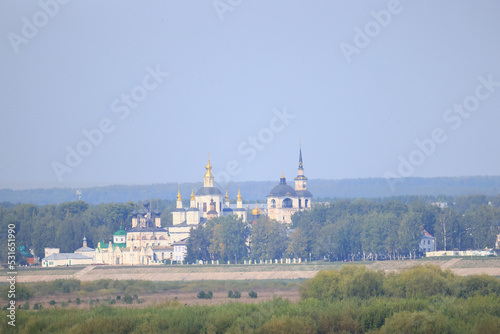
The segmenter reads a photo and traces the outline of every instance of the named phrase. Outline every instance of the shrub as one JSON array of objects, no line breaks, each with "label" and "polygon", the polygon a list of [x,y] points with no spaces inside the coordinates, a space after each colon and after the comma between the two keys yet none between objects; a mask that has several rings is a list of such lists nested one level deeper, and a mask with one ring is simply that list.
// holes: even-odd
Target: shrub
[{"label": "shrub", "polygon": [[251,290],[248,294],[250,298],[257,298],[258,296],[256,292],[252,290],[252,292]]},{"label": "shrub", "polygon": [[462,278],[458,294],[459,297],[468,298],[477,295],[485,296],[490,294],[495,295],[500,295],[500,281],[493,277],[484,274],[482,275],[474,275]]},{"label": "shrub", "polygon": [[[393,280],[392,285],[396,286],[396,290],[403,291],[403,295],[398,297],[408,298],[415,297],[422,297],[440,295],[448,296],[453,294],[457,278],[450,270],[443,271],[439,266],[426,265],[424,266],[416,266],[403,272],[397,276],[390,276]],[[391,285],[391,281],[388,281],[389,285]]]},{"label": "shrub", "polygon": [[239,291],[235,291],[229,290],[228,293],[228,298],[239,298],[241,297],[241,293]]},{"label": "shrub", "polygon": [[123,298],[123,302],[127,304],[132,304],[134,299],[130,294],[125,294],[125,296]]},{"label": "shrub", "polygon": [[42,307],[42,305],[38,303],[35,303],[34,307],[32,308],[35,310],[41,309]]},{"label": "shrub", "polygon": [[453,332],[451,328],[449,318],[448,318],[442,314],[434,314],[427,311],[413,312],[404,311],[393,315],[395,316],[386,319],[385,325],[381,328],[380,333],[449,333]]},{"label": "shrub", "polygon": [[204,291],[200,291],[197,296],[200,299],[212,299],[213,295],[214,294],[210,291],[209,290],[206,294]]},{"label": "shrub", "polygon": [[[32,289],[24,284],[17,284],[16,287],[16,299],[19,300],[28,300],[33,296],[33,292]],[[8,292],[10,288],[9,285],[4,286],[6,287],[0,288],[0,295],[3,299],[8,300],[9,300],[8,296]]]},{"label": "shrub", "polygon": [[116,300],[120,300],[121,299],[121,295],[117,295],[116,298]]},{"label": "shrub", "polygon": [[256,330],[256,333],[302,333],[315,333],[313,320],[310,318],[297,316],[293,317],[286,315],[279,318],[273,318],[268,321]]},{"label": "shrub", "polygon": [[79,297],[78,296],[75,300],[75,303],[78,305],[80,305],[81,301]]},{"label": "shrub", "polygon": [[299,288],[299,292],[302,299],[315,298],[321,300],[326,299],[331,300],[340,297],[340,284],[341,276],[339,271],[333,270],[328,270],[326,271],[321,271],[313,278],[304,282]]},{"label": "shrub", "polygon": [[310,297],[322,300],[337,300],[349,297],[354,297],[369,298],[373,296],[383,295],[383,286],[384,276],[383,272],[370,270],[365,267],[351,266],[345,266],[339,271],[331,270],[318,273],[314,278],[304,283],[299,289],[302,299],[310,298]]},{"label": "shrub", "polygon": [[55,300],[50,300],[49,302],[49,306],[50,305],[52,306],[56,304]]},{"label": "shrub", "polygon": [[81,283],[79,280],[73,279],[58,279],[52,282],[52,288],[55,292],[64,293],[70,293],[74,291],[80,290]]}]

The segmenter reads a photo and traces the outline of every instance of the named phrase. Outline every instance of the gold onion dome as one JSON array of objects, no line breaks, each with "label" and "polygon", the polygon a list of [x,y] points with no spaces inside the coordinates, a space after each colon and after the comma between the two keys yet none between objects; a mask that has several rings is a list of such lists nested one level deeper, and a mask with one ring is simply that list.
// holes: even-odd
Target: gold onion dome
[{"label": "gold onion dome", "polygon": [[191,199],[191,200],[195,200],[194,188],[193,190],[192,188]]},{"label": "gold onion dome", "polygon": [[226,202],[229,202],[229,197],[227,189],[226,191],[225,198]]},{"label": "gold onion dome", "polygon": [[178,189],[177,200],[177,201],[181,201],[182,199],[180,191],[180,189]]},{"label": "gold onion dome", "polygon": [[255,207],[252,211],[252,215],[256,216],[261,214],[262,213],[261,209],[259,209],[257,204],[256,202]]},{"label": "gold onion dome", "polygon": [[242,197],[240,189],[238,191],[237,197],[237,201],[242,201]]},{"label": "gold onion dome", "polygon": [[205,168],[207,169],[207,171],[204,176],[204,177],[208,177],[209,178],[213,177],[212,173],[211,172],[212,167],[210,163],[210,159],[209,157],[208,162]]}]

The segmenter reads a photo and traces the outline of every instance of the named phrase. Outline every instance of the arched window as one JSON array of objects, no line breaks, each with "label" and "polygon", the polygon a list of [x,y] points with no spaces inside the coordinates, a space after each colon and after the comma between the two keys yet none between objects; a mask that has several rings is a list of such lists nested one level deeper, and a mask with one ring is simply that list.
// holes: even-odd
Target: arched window
[{"label": "arched window", "polygon": [[282,205],[283,208],[292,208],[293,206],[293,201],[289,198],[287,198],[283,200]]},{"label": "arched window", "polygon": [[276,200],[272,199],[271,202],[271,208],[276,208]]},{"label": "arched window", "polygon": [[299,209],[303,208],[302,207],[302,199],[299,199]]},{"label": "arched window", "polygon": [[305,208],[309,207],[308,206],[308,204],[309,200],[307,199],[305,199]]}]

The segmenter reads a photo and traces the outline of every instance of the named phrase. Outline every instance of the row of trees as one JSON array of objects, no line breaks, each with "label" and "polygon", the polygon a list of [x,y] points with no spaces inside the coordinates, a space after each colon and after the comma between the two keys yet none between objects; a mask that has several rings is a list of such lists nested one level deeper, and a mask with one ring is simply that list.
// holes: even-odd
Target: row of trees
[{"label": "row of trees", "polygon": [[[7,228],[10,223],[16,224],[16,244],[19,248],[23,246],[27,249],[34,248],[35,256],[44,258],[44,247],[51,247],[60,248],[60,252],[73,252],[82,245],[84,235],[87,239],[89,246],[95,247],[100,239],[108,243],[113,233],[119,229],[120,225],[127,229],[131,227],[132,211],[142,208],[140,204],[132,202],[91,205],[82,201],[64,203],[57,205],[49,205],[39,206],[31,204],[7,205],[0,205],[0,261],[4,262],[7,258],[7,248],[5,244],[7,240]],[[153,208],[163,211],[162,216],[162,221],[168,223],[172,221],[170,211],[176,204],[172,201],[158,201],[152,203]],[[17,261],[22,263],[22,255],[18,254]]]},{"label": "row of trees", "polygon": [[312,210],[299,212],[292,217],[292,225],[290,230],[284,225],[263,216],[250,226],[232,217],[224,217],[213,219],[204,226],[192,231],[188,244],[187,261],[192,262],[199,260],[208,261],[213,260],[236,261],[244,259],[277,259],[285,257],[292,257],[310,259],[321,259],[326,258],[332,261],[378,259],[395,259],[403,257],[413,257],[419,254],[419,245],[424,230],[436,237],[437,249],[479,249],[495,247],[496,238],[500,231],[500,208],[478,199],[478,196],[470,196],[470,205],[467,209],[463,203],[458,206],[452,203],[444,208],[420,202],[404,203],[400,201],[342,200],[313,207]]},{"label": "row of trees", "polygon": [[315,207],[311,210],[297,213],[292,218],[294,230],[289,248],[297,257],[306,257],[321,258],[325,257],[331,260],[350,260],[370,257],[375,259],[382,257],[392,259],[404,256],[413,256],[419,250],[419,243],[424,229],[436,238],[437,249],[479,249],[495,247],[496,236],[500,233],[500,208],[493,205],[487,204],[471,205],[464,213],[454,208],[453,204],[445,208],[419,202],[408,204],[396,201],[377,202],[364,200],[342,200],[323,206]]},{"label": "row of trees", "polygon": [[[264,216],[251,225],[245,224],[232,217],[221,217],[210,221],[204,226],[194,230],[188,244],[188,261],[229,260],[233,262],[245,259],[278,259],[284,257],[298,257],[311,259],[348,260],[364,258],[395,258],[416,253],[423,228],[436,237],[438,249],[471,249],[494,247],[500,224],[500,196],[490,198],[478,195],[449,199],[448,207],[442,208],[423,202],[426,198],[413,196],[372,200],[339,200],[316,206],[311,210],[297,213],[293,216],[291,229]],[[141,209],[141,204],[132,202],[91,205],[81,200],[54,205],[13,204],[5,203],[0,204],[0,261],[6,261],[7,249],[6,245],[8,225],[13,222],[16,226],[16,240],[18,247],[33,248],[37,257],[44,257],[44,247],[57,247],[63,252],[71,252],[82,246],[82,237],[86,237],[89,245],[94,248],[99,240],[107,241],[122,224],[125,229],[129,229],[134,210]],[[172,224],[171,210],[175,208],[175,201],[152,200],[151,207],[162,212],[161,217],[164,228]]]},{"label": "row of trees", "polygon": [[251,225],[247,224],[233,216],[212,218],[203,226],[191,230],[190,238],[188,240],[186,261],[191,263],[201,260],[205,261],[216,260],[229,261],[235,263],[244,259],[275,259],[282,258],[286,252],[288,243],[287,230],[286,226],[274,220],[270,220],[267,216],[263,216]]}]

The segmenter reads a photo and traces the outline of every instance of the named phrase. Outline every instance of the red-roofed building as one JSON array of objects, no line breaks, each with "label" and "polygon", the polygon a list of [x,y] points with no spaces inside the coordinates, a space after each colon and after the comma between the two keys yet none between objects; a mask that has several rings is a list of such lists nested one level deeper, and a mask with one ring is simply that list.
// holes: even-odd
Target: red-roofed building
[{"label": "red-roofed building", "polygon": [[436,247],[435,238],[424,229],[423,228],[422,237],[419,246],[419,248],[423,253],[436,251]]}]

